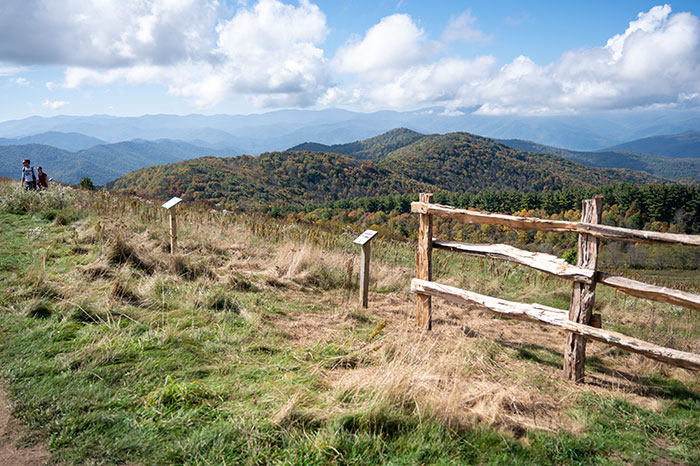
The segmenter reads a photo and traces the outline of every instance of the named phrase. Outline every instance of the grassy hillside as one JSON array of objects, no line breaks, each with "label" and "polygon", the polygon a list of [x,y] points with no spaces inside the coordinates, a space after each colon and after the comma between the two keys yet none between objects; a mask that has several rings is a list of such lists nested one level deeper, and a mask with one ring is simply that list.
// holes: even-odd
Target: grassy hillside
[{"label": "grassy hillside", "polygon": [[[185,207],[180,211],[180,256],[167,254],[167,222],[160,207],[133,198],[55,189],[41,196],[0,184],[0,375],[11,396],[13,412],[52,451],[52,462],[70,464],[360,464],[697,464],[700,460],[700,381],[696,374],[589,342],[586,384],[576,386],[561,379],[563,332],[530,324],[494,318],[477,308],[466,310],[436,299],[434,331],[425,334],[413,326],[415,299],[408,291],[416,246],[374,240],[370,309],[357,308],[358,259],[352,232],[332,235],[297,224],[278,224],[249,215],[233,216]],[[566,308],[571,284],[515,266],[437,253],[434,271],[437,280],[489,294]],[[691,352],[697,347],[700,324],[692,312],[668,305],[638,302],[599,286],[596,302],[606,327]]]},{"label": "grassy hillside", "polygon": [[346,155],[321,152],[293,151],[262,154],[258,157],[245,157],[221,159],[205,158],[158,167],[152,167],[131,173],[109,184],[109,189],[147,196],[167,197],[175,194],[189,200],[208,200],[230,209],[256,205],[266,207],[272,204],[288,204],[300,206],[310,203],[364,196],[411,193],[426,190],[456,192],[506,188],[523,190],[556,189],[565,186],[584,187],[620,181],[644,182],[657,179],[651,176],[629,171],[589,168],[558,157],[541,154],[535,155],[511,149],[487,139],[463,133],[425,136],[376,160],[364,161]]}]

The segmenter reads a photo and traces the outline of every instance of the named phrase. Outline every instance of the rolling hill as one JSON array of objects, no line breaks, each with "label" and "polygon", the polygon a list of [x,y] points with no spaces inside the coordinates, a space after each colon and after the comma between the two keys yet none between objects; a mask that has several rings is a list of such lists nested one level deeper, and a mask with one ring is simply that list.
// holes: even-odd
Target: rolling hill
[{"label": "rolling hill", "polygon": [[[575,151],[559,148],[524,140],[510,139],[512,140],[499,140],[499,142],[513,148],[529,152],[551,154],[560,156],[588,166],[595,167],[622,168],[646,172],[664,178],[693,181],[697,182],[700,178],[700,158],[686,158],[664,157],[642,152],[634,152],[621,148],[626,147],[648,148],[649,151],[654,150],[666,153],[677,153],[673,147],[680,148],[681,144],[670,144],[666,146],[652,142],[648,145],[643,144],[644,139],[610,149],[590,152],[582,151]],[[661,140],[673,143],[679,140],[669,135]],[[646,138],[652,140],[656,138]],[[682,147],[691,147],[691,145]]]},{"label": "rolling hill", "polygon": [[[423,190],[459,192],[475,192],[486,189],[514,189],[526,191],[578,186],[585,187],[622,181],[641,183],[659,181],[657,177],[633,171],[587,167],[553,155],[528,153],[507,147],[490,139],[463,133],[424,136],[374,160],[363,160],[346,155],[328,152],[294,151],[266,153],[256,157],[245,156],[223,159],[208,157],[172,164],[145,168],[128,174],[107,185],[108,189],[159,198],[175,195],[191,200],[206,200],[227,208],[262,207],[277,203],[296,205],[354,197],[417,192]],[[371,144],[360,140],[356,145],[364,155]]]},{"label": "rolling hill", "polygon": [[316,152],[331,152],[349,155],[355,158],[371,160],[383,157],[395,150],[410,144],[426,136],[425,135],[406,128],[397,128],[375,137],[359,141],[343,144],[328,145],[311,142],[303,143],[287,150],[294,151],[306,150]]},{"label": "rolling hill", "polygon": [[39,144],[15,145],[0,146],[0,176],[19,178],[19,169],[22,159],[29,158],[34,166],[41,166],[48,175],[58,181],[77,185],[82,177],[89,177],[96,185],[102,185],[131,171],[148,166],[181,161],[205,155],[237,155],[230,151],[209,149],[177,141],[166,140],[154,141],[135,140],[113,144],[104,144],[73,152],[51,146]]},{"label": "rolling hill", "polygon": [[617,150],[637,152],[641,152],[669,158],[679,158],[683,159],[694,158],[700,158],[700,131],[687,131],[679,134],[665,135],[648,137],[613,146],[608,150]]}]

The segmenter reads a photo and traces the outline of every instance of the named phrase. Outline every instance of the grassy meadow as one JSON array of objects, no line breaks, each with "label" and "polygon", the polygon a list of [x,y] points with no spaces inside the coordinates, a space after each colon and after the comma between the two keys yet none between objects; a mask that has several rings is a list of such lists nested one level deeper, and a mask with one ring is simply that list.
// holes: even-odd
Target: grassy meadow
[{"label": "grassy meadow", "polygon": [[[332,234],[303,225],[222,213],[187,204],[178,211],[178,254],[170,255],[166,213],[157,202],[56,186],[44,193],[24,193],[14,183],[0,182],[0,379],[11,400],[13,413],[32,433],[21,442],[47,444],[55,464],[339,465],[492,464],[627,464],[660,465],[700,464],[700,378],[697,373],[665,365],[603,344],[589,341],[586,383],[576,385],[561,378],[565,333],[553,328],[498,318],[477,307],[466,308],[433,299],[434,331],[424,333],[413,325],[415,298],[409,291],[416,245],[376,239],[372,246],[372,277],[369,310],[358,307],[359,252],[352,231]],[[507,299],[568,308],[571,283],[518,266],[434,251],[435,280]],[[599,285],[596,306],[605,327],[680,350],[700,352],[700,320],[696,311],[632,298]],[[699,276],[678,276],[685,289],[699,289]],[[672,283],[674,274],[658,274],[654,279]]]}]

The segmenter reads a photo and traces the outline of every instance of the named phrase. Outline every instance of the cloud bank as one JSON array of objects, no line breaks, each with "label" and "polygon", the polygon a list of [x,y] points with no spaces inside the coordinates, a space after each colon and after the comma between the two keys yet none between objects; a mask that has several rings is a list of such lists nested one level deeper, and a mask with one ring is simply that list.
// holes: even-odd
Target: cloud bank
[{"label": "cloud bank", "polygon": [[403,110],[438,105],[453,113],[464,107],[476,107],[481,114],[545,114],[659,106],[696,106],[700,104],[700,21],[690,13],[673,13],[669,5],[659,5],[639,14],[626,29],[597,47],[565,51],[557,61],[540,65],[524,55],[502,65],[491,55],[463,56],[446,54],[447,45],[457,41],[487,44],[492,36],[478,28],[478,20],[468,10],[451,18],[438,38],[430,38],[417,19],[405,14],[389,15],[360,35],[349,38],[331,57],[322,45],[330,31],[321,8],[307,0],[292,4],[277,0],[261,0],[229,8],[217,0],[14,0],[3,0],[0,11],[0,71],[43,65],[65,66],[64,79],[46,84],[52,89],[104,86],[115,82],[133,84],[159,84],[198,107],[209,107],[242,95],[260,107],[336,106],[368,110],[389,108]]}]

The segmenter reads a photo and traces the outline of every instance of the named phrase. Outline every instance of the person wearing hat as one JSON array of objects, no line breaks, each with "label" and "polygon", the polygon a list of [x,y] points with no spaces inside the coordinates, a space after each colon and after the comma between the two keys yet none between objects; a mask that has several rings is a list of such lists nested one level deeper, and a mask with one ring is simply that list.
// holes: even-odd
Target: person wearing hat
[{"label": "person wearing hat", "polygon": [[37,177],[33,167],[30,166],[30,159],[24,159],[22,163],[23,164],[22,171],[22,176],[21,180],[25,190],[36,190],[36,185]]}]

